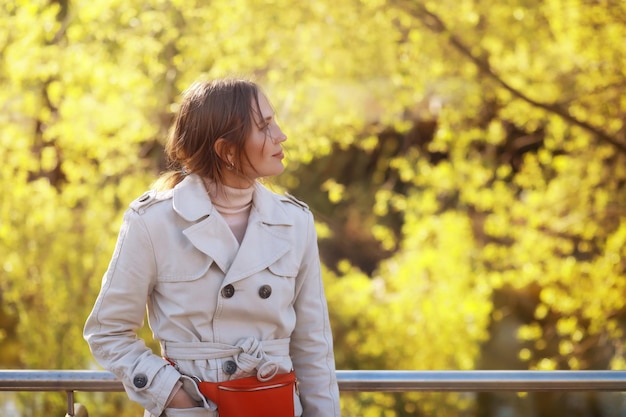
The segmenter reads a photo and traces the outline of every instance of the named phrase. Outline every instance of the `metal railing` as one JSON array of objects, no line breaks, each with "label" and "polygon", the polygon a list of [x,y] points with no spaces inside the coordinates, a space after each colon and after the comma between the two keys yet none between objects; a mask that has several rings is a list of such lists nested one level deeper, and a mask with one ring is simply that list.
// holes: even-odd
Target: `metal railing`
[{"label": "metal railing", "polygon": [[[626,371],[394,371],[383,370],[363,371],[338,370],[337,374],[339,389],[343,391],[378,392],[486,392],[506,391],[523,392],[548,391],[605,391],[622,392],[626,391]],[[74,416],[74,392],[123,392],[123,386],[111,372],[102,371],[73,370],[69,371],[51,370],[0,370],[0,391],[55,391],[66,392],[68,397],[68,416]]]}]

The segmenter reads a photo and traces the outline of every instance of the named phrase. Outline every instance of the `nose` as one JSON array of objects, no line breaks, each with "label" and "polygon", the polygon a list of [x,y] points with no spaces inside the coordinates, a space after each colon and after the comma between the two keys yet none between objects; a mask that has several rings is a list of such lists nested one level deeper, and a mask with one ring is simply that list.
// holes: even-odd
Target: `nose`
[{"label": "nose", "polygon": [[287,137],[279,126],[276,126],[276,134],[271,136],[273,137],[272,138],[275,143],[281,143],[287,140]]}]

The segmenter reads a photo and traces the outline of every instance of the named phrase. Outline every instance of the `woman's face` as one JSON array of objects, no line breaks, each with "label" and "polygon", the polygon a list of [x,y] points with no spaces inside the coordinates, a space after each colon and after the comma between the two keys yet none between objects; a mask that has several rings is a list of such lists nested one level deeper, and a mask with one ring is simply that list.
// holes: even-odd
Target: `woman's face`
[{"label": "woman's face", "polygon": [[[274,176],[283,172],[284,168],[282,161],[284,157],[282,144],[287,138],[276,123],[274,111],[268,100],[263,94],[259,94],[259,108],[256,110],[256,101],[252,102],[253,110],[251,131],[249,137],[245,140],[241,162],[241,169],[234,170],[226,169],[222,171],[222,180],[225,185],[236,188],[248,188],[256,178]],[[224,159],[234,164],[238,162],[233,160],[234,153],[228,151]]]},{"label": "woman's face", "polygon": [[[274,111],[268,100],[263,94],[259,94],[259,109],[260,115],[255,114],[253,118],[253,124],[251,134],[247,139],[244,146],[245,155],[243,159],[243,165],[242,170],[244,175],[252,180],[261,177],[274,176],[283,172],[284,166],[282,161],[284,157],[282,144],[287,138],[278,125],[275,119]],[[252,106],[256,106],[255,102]]]}]

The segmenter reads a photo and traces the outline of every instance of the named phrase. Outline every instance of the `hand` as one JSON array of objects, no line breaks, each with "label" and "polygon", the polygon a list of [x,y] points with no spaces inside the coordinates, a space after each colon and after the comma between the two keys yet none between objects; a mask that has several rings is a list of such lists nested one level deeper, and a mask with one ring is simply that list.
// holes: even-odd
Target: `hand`
[{"label": "hand", "polygon": [[179,389],[168,404],[167,407],[170,408],[189,408],[198,407],[198,403],[186,392],[182,389]]}]

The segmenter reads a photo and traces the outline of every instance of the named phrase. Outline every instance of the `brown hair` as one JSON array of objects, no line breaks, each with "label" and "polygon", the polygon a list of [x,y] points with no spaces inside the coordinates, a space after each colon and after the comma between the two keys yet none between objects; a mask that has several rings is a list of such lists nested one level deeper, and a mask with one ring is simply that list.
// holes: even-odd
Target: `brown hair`
[{"label": "brown hair", "polygon": [[212,180],[218,184],[222,184],[223,170],[231,165],[215,150],[215,143],[222,137],[233,149],[234,169],[240,170],[245,156],[244,147],[246,139],[250,136],[253,123],[260,123],[254,120],[255,115],[260,115],[259,106],[259,87],[251,81],[239,79],[219,79],[219,80],[195,82],[183,94],[181,103],[165,147],[165,151],[171,170],[161,175],[154,185],[156,189],[164,190],[172,188],[182,180],[187,173],[194,173]]}]

